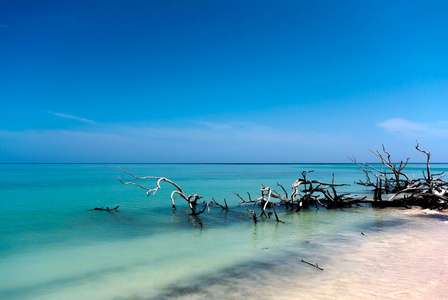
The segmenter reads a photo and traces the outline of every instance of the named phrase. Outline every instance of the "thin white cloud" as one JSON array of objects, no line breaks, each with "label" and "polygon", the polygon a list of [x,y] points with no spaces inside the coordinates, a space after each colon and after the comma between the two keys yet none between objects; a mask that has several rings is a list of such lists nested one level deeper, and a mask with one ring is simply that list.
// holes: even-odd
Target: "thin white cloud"
[{"label": "thin white cloud", "polygon": [[391,132],[399,132],[420,131],[428,131],[429,127],[425,124],[419,123],[414,122],[399,118],[393,118],[384,121],[380,123],[378,123],[378,126],[383,128]]},{"label": "thin white cloud", "polygon": [[[192,122],[181,126],[172,124],[165,126],[129,126],[113,124],[102,124],[94,127],[87,131],[49,130],[40,131],[36,130],[30,130],[18,132],[6,131],[0,131],[0,142],[8,146],[4,150],[8,155],[22,157],[24,161],[68,161],[83,162],[87,161],[108,162],[118,161],[127,162],[282,162],[344,160],[346,152],[344,148],[353,142],[351,136],[339,135],[335,136],[321,134],[317,132],[287,130],[283,128],[271,127],[263,124],[247,123],[228,123],[197,126],[198,122]],[[20,160],[10,158],[11,162]]]},{"label": "thin white cloud", "polygon": [[296,130],[272,127],[267,125],[248,122],[226,122],[220,123],[204,122],[193,122],[184,126],[124,126],[120,125],[102,128],[108,131],[127,136],[139,137],[167,141],[185,144],[218,145],[223,148],[230,148],[250,144],[255,148],[297,147],[306,146],[325,146],[330,144],[337,145],[342,145],[353,140],[352,136],[345,134],[339,134],[333,135],[316,132],[309,130]]},{"label": "thin white cloud", "polygon": [[71,119],[79,121],[86,123],[95,124],[96,122],[92,120],[80,117],[74,116],[72,115],[55,112],[49,112],[52,114],[59,117],[67,119]]},{"label": "thin white cloud", "polygon": [[405,119],[397,118],[392,118],[376,124],[380,127],[393,134],[400,135],[407,137],[412,137],[416,138],[424,136],[424,137],[443,138],[448,138],[448,121],[442,121],[430,123],[421,123],[410,121]]},{"label": "thin white cloud", "polygon": [[270,128],[261,124],[260,124],[249,122],[237,122],[233,121],[229,122],[223,122],[219,123],[219,122],[197,121],[196,124],[200,124],[199,125],[211,130],[225,130],[254,129],[260,130],[264,129],[268,129]]}]

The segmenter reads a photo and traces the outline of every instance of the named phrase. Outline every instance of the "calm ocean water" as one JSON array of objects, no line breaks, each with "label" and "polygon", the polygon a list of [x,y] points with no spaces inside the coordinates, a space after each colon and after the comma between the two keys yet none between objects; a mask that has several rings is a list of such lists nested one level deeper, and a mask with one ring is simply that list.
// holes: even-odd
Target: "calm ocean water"
[{"label": "calm ocean water", "polygon": [[[232,192],[247,196],[246,191],[258,197],[260,184],[273,187],[279,182],[288,189],[304,170],[315,170],[308,177],[329,182],[334,171],[337,183],[352,183],[340,191],[362,194],[370,193],[364,188],[353,184],[354,180],[363,179],[363,173],[351,164],[122,164],[2,164],[0,168],[1,179],[0,188],[0,299],[163,299],[180,298],[189,295],[190,299],[215,298],[258,298],[259,282],[273,282],[286,273],[291,278],[311,276],[317,270],[302,263],[301,259],[317,262],[330,268],[338,263],[334,255],[349,252],[359,246],[360,231],[377,236],[382,233],[393,234],[399,230],[417,234],[423,226],[436,226],[440,220],[429,218],[417,218],[412,214],[363,207],[343,210],[326,211],[322,209],[299,212],[279,211],[279,216],[286,224],[278,224],[272,220],[261,221],[255,226],[246,210],[250,206],[238,207],[239,200]],[[216,206],[198,217],[192,217],[183,199],[177,199],[177,211],[171,211],[170,193],[173,189],[167,183],[153,196],[147,198],[143,189],[119,183],[117,179],[132,180],[119,167],[139,176],[164,176],[176,182],[188,193],[198,193],[208,201],[213,197],[221,204],[226,199],[231,209],[226,213]],[[419,177],[425,164],[408,165],[408,174]],[[90,210],[96,207],[114,207],[118,205],[119,209],[113,213]],[[448,164],[435,164],[432,168],[434,173],[448,168]],[[147,179],[143,184],[154,188],[155,182]],[[229,286],[235,294],[229,294]]]}]

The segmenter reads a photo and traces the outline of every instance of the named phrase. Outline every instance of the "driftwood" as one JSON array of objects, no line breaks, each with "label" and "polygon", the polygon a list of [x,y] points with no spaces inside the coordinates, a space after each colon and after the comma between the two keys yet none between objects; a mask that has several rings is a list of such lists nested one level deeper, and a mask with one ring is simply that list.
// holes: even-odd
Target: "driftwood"
[{"label": "driftwood", "polygon": [[247,211],[251,212],[253,219],[254,223],[257,224],[257,215],[255,211],[253,210],[247,209]]},{"label": "driftwood", "polygon": [[[390,153],[386,150],[384,145],[382,145],[383,155],[377,150],[370,149],[371,152],[380,158],[382,164],[387,168],[386,171],[377,168],[369,164],[363,163],[358,163],[355,157],[349,158],[351,161],[359,166],[361,171],[365,172],[366,180],[364,181],[359,180],[356,184],[367,186],[374,187],[374,200],[380,200],[381,194],[384,193],[398,192],[404,189],[412,183],[411,179],[403,171],[408,164],[409,158],[404,162],[401,160],[398,166],[391,161]],[[372,182],[371,176],[376,179]]]},{"label": "driftwood", "polygon": [[[365,173],[366,177],[365,181],[359,181],[354,183],[360,185],[374,187],[374,197],[372,205],[382,207],[393,207],[400,206],[410,208],[413,204],[424,208],[437,209],[441,210],[448,208],[448,182],[442,179],[444,176],[444,172],[437,174],[432,174],[430,168],[430,153],[419,148],[419,144],[417,141],[417,145],[413,148],[427,156],[426,165],[426,173],[422,170],[423,178],[412,179],[403,171],[408,163],[409,157],[405,162],[401,161],[398,165],[392,163],[390,156],[383,144],[383,150],[385,157],[378,151],[369,150],[381,159],[381,163],[391,171],[384,171],[364,163],[359,164],[353,156],[350,160],[359,166],[361,171]],[[392,194],[389,199],[383,201],[382,194]],[[370,176],[376,177],[376,183],[372,181]]]},{"label": "driftwood", "polygon": [[153,196],[161,187],[160,184],[162,180],[172,185],[177,189],[171,192],[172,209],[176,209],[175,203],[175,199],[180,197],[187,201],[190,209],[191,209],[193,215],[197,215],[203,213],[208,206],[206,202],[202,210],[197,211],[198,200],[203,198],[195,194],[186,195],[182,188],[174,182],[164,177],[147,176],[143,177],[139,177],[121,169],[125,173],[137,180],[152,179],[156,179],[156,187],[151,189],[139,184],[132,182],[125,182],[118,178],[121,183],[127,185],[133,185],[141,188],[146,190],[147,197],[151,196],[151,192]]},{"label": "driftwood", "polygon": [[314,267],[322,271],[325,269],[319,267],[317,263],[315,264],[313,264],[302,259],[301,261],[304,263],[305,263]]},{"label": "driftwood", "polygon": [[224,201],[225,206],[224,206],[220,204],[212,197],[213,202],[212,200],[212,202],[207,202],[211,205],[214,205],[219,206],[222,210],[226,210],[226,211],[228,210],[228,206],[225,198]]},{"label": "driftwood", "polygon": [[[398,163],[393,163],[390,153],[382,145],[382,152],[375,150],[370,150],[381,162],[383,168],[364,163],[359,163],[354,156],[350,160],[358,166],[365,176],[365,181],[360,180],[354,183],[373,188],[373,198],[355,198],[349,193],[339,193],[338,188],[348,186],[348,184],[336,184],[334,172],[330,183],[309,178],[312,171],[303,171],[298,179],[292,183],[290,193],[278,181],[275,189],[261,184],[260,191],[261,195],[257,198],[252,197],[250,193],[247,193],[247,199],[235,192],[232,193],[241,200],[238,206],[251,204],[260,208],[260,214],[251,209],[247,209],[256,225],[260,220],[269,220],[273,214],[277,222],[285,223],[278,218],[277,207],[284,207],[296,212],[310,207],[331,209],[358,206],[362,204],[370,204],[376,207],[409,207],[416,205],[426,208],[437,209],[448,209],[448,182],[443,180],[444,172],[437,174],[432,173],[430,167],[430,153],[419,148],[419,142],[414,148],[427,156],[426,171],[422,172],[423,178],[412,179],[405,173],[405,169],[409,162],[409,158]],[[218,203],[212,196],[212,201],[200,201],[201,197],[197,194],[191,194],[187,195],[179,185],[168,178],[152,176],[138,177],[126,171],[122,171],[136,180],[155,180],[155,187],[149,188],[139,183],[133,182],[125,182],[118,178],[122,184],[136,186],[145,190],[148,197],[155,194],[161,187],[161,183],[166,182],[175,188],[171,193],[172,209],[176,210],[175,199],[180,198],[185,200],[191,210],[191,215],[196,216],[203,213],[212,206],[217,206],[227,212],[229,208],[224,198],[224,205]],[[95,208],[95,210],[116,210],[118,206],[113,209]]]},{"label": "driftwood", "polygon": [[[327,183],[316,180],[309,180],[306,175],[314,171],[302,171],[302,178],[297,179],[292,185],[292,191],[289,198],[285,188],[277,182],[277,184],[282,190],[285,196],[281,195],[277,190],[262,185],[260,189],[262,195],[258,198],[252,199],[249,194],[249,200],[244,199],[242,196],[235,192],[234,193],[237,197],[241,199],[240,205],[249,204],[258,204],[261,208],[261,212],[260,217],[266,216],[266,209],[273,208],[277,221],[279,221],[275,209],[276,206],[284,205],[288,208],[294,208],[298,211],[312,205],[319,209],[319,207],[332,208],[350,206],[363,199],[355,199],[351,197],[349,193],[341,194],[338,193],[337,188],[343,186],[347,186],[347,184],[335,184],[335,178],[333,173],[333,179],[331,183]],[[276,199],[280,202],[273,202],[272,199]]]},{"label": "driftwood", "polygon": [[[350,193],[338,193],[338,187],[349,186],[345,184],[336,184],[334,174],[330,183],[307,178],[312,171],[303,171],[301,176],[292,185],[292,190],[289,196],[284,186],[277,182],[277,186],[281,188],[281,193],[273,188],[267,187],[262,184],[260,190],[261,196],[253,199],[248,192],[248,200],[244,199],[239,193],[233,192],[241,201],[240,205],[252,204],[260,206],[261,212],[258,217],[270,217],[273,212],[266,213],[266,209],[273,209],[277,221],[281,223],[276,212],[276,207],[281,205],[299,211],[314,205],[318,210],[321,206],[327,209],[349,207],[354,205],[369,204],[376,207],[404,207],[409,208],[414,205],[426,208],[443,210],[448,208],[448,182],[443,180],[444,172],[437,174],[432,174],[430,168],[430,153],[419,148],[418,141],[415,149],[427,156],[426,174],[423,170],[423,178],[411,179],[404,171],[409,162],[409,158],[396,164],[392,161],[390,153],[382,145],[382,152],[375,150],[369,150],[378,157],[385,168],[384,170],[365,163],[358,163],[354,157],[349,159],[359,166],[366,176],[366,180],[354,183],[374,188],[373,199],[367,199],[367,196],[360,198],[352,197]],[[383,194],[389,194],[389,198],[383,199]],[[254,211],[248,210],[253,213],[254,221],[257,216]]]},{"label": "driftwood", "polygon": [[442,180],[445,171],[437,174],[431,174],[430,167],[430,153],[419,148],[419,143],[417,142],[415,149],[420,152],[425,154],[427,156],[426,173],[422,170],[423,178],[416,179],[412,180],[411,184],[404,189],[394,194],[389,200],[392,201],[400,194],[406,194],[405,201],[404,201],[406,205],[417,205],[426,208],[442,210],[448,208],[448,181]]},{"label": "driftwood", "polygon": [[92,210],[107,211],[109,212],[117,210],[119,206],[114,207],[116,208],[112,208],[106,207],[108,208],[100,207],[102,208],[96,207],[93,209]]}]

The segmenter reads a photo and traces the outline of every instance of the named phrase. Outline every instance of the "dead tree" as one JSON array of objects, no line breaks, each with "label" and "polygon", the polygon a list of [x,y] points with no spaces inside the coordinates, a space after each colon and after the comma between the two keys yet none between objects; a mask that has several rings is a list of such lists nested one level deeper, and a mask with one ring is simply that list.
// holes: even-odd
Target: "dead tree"
[{"label": "dead tree", "polygon": [[[423,178],[412,179],[402,170],[408,165],[409,157],[405,162],[401,161],[399,165],[393,164],[388,153],[383,145],[384,156],[378,151],[369,150],[380,158],[383,165],[387,167],[390,171],[384,171],[364,163],[362,164],[358,163],[354,157],[349,159],[359,166],[366,176],[366,180],[355,182],[357,184],[374,187],[374,197],[372,205],[376,205],[381,207],[392,206],[398,206],[409,207],[416,205],[426,208],[437,209],[444,209],[448,208],[448,182],[442,179],[444,176],[444,172],[437,174],[431,174],[430,165],[430,153],[419,148],[419,144],[417,140],[417,144],[414,148],[427,156],[426,165],[426,173],[422,170]],[[388,200],[382,201],[381,193],[392,193]],[[370,175],[376,178],[376,183],[372,182]]]},{"label": "dead tree", "polygon": [[[249,210],[255,223],[263,219],[270,219],[273,214],[277,222],[282,222],[277,215],[277,208],[281,206],[297,211],[313,206],[317,209],[323,207],[327,209],[347,207],[364,203],[369,203],[373,206],[384,207],[400,206],[407,207],[414,205],[434,209],[448,209],[448,181],[443,180],[444,172],[437,174],[432,174],[430,166],[430,153],[419,148],[418,142],[414,149],[426,155],[426,171],[422,172],[423,178],[411,179],[404,171],[409,162],[409,158],[399,163],[393,163],[390,154],[383,145],[382,152],[375,150],[369,150],[379,158],[382,165],[381,167],[358,162],[355,157],[349,159],[358,166],[365,176],[365,181],[360,180],[354,183],[373,188],[373,199],[359,198],[353,198],[350,193],[339,193],[338,188],[348,186],[348,184],[336,184],[334,172],[330,183],[309,178],[309,174],[314,171],[303,171],[300,176],[291,186],[290,194],[285,187],[277,182],[277,187],[273,188],[261,184],[260,190],[261,196],[254,199],[249,192],[247,200],[238,193],[233,193],[241,200],[240,205],[254,204],[260,207],[261,211],[258,215],[254,210]],[[225,198],[224,205],[219,204],[214,198],[209,202],[200,202],[201,197],[196,194],[187,195],[180,186],[168,178],[151,176],[139,177],[123,170],[122,171],[136,180],[152,179],[156,181],[155,188],[149,188],[136,182],[125,182],[118,178],[122,184],[136,186],[146,190],[147,196],[154,195],[161,187],[162,180],[175,188],[171,193],[172,208],[176,210],[175,199],[182,198],[187,202],[193,216],[197,216],[214,205],[219,207],[227,212],[228,208]],[[104,210],[111,211],[116,209],[95,208],[95,210]],[[382,194],[389,194],[389,198],[384,200]]]},{"label": "dead tree", "polygon": [[348,186],[345,184],[335,184],[335,178],[333,173],[333,179],[331,183],[326,183],[316,180],[309,180],[306,175],[314,171],[302,171],[302,177],[296,180],[292,185],[292,191],[289,197],[287,191],[281,184],[277,183],[277,185],[282,189],[284,196],[275,189],[262,185],[260,189],[262,195],[258,198],[252,199],[249,194],[249,200],[244,199],[242,196],[234,192],[235,195],[243,201],[239,205],[250,204],[259,205],[261,209],[260,217],[264,216],[269,218],[270,213],[266,214],[266,209],[273,208],[277,222],[281,222],[278,217],[275,207],[283,205],[287,208],[296,208],[296,212],[313,205],[318,209],[321,207],[330,208],[350,206],[363,199],[356,199],[349,197],[350,193],[340,194],[338,193],[337,188],[343,186]]},{"label": "dead tree", "polygon": [[[374,187],[374,200],[381,200],[381,193],[395,193],[407,188],[412,184],[412,180],[403,171],[408,164],[409,158],[405,161],[400,161],[399,165],[392,162],[390,153],[386,150],[384,145],[382,145],[383,154],[377,150],[369,149],[373,154],[380,158],[382,165],[386,167],[386,170],[379,169],[369,164],[363,163],[358,163],[355,157],[349,158],[351,161],[359,166],[361,171],[365,172],[366,180],[362,181],[355,182],[355,184],[366,186]],[[372,182],[371,176],[375,178]]]},{"label": "dead tree", "polygon": [[156,179],[156,187],[151,189],[139,184],[132,182],[125,182],[118,178],[121,183],[127,185],[134,185],[146,190],[147,198],[152,194],[153,195],[161,188],[160,183],[164,181],[170,184],[176,188],[171,194],[172,208],[176,210],[175,202],[174,200],[178,198],[182,198],[188,202],[189,207],[191,210],[193,215],[198,215],[204,212],[208,205],[206,202],[202,210],[197,211],[198,202],[202,197],[198,196],[197,194],[193,194],[187,195],[179,185],[172,181],[164,177],[147,176],[143,177],[139,177],[121,169],[125,173],[137,180],[152,179]]},{"label": "dead tree", "polygon": [[344,193],[340,194],[337,187],[348,186],[348,184],[335,184],[335,176],[333,172],[332,177],[332,183],[327,183],[317,180],[308,180],[305,173],[302,173],[303,179],[302,177],[301,183],[305,186],[301,191],[303,195],[299,200],[299,205],[298,209],[302,208],[303,205],[307,206],[311,205],[315,205],[317,209],[321,206],[329,209],[334,208],[338,208],[350,206],[354,203],[350,202],[355,199],[350,196],[350,193]]},{"label": "dead tree", "polygon": [[[400,161],[399,165],[392,163],[390,156],[390,153],[386,151],[386,150],[383,144],[382,146],[384,154],[388,157],[386,158],[377,150],[369,150],[381,159],[383,165],[390,169],[392,173],[385,172],[381,172],[384,174],[385,182],[385,186],[386,192],[394,192],[399,191],[405,188],[411,184],[411,180],[403,171],[408,164],[409,158],[404,162]],[[388,174],[393,176],[389,181],[389,185],[387,179]],[[403,176],[406,179],[402,179]]]},{"label": "dead tree", "polygon": [[[396,193],[388,201],[400,201],[409,206],[412,205],[417,205],[426,208],[442,210],[448,208],[448,181],[443,180],[445,171],[437,174],[431,174],[430,165],[430,153],[419,148],[418,140],[415,149],[418,151],[425,154],[427,158],[426,163],[426,172],[422,171],[423,178],[414,179],[411,184],[407,188]],[[398,199],[397,198],[400,194],[404,194],[406,198]]]}]

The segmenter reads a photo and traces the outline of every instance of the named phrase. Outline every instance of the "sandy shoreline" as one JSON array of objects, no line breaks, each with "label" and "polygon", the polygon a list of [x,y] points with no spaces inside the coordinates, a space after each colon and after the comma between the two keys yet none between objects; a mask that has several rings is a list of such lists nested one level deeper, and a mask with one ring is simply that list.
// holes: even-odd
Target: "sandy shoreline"
[{"label": "sandy shoreline", "polygon": [[295,290],[292,297],[286,294],[283,298],[320,299],[329,299],[336,296],[340,299],[446,299],[448,292],[448,260],[444,254],[448,245],[448,221],[442,221],[433,219],[424,215],[420,215],[420,211],[405,211],[404,214],[415,214],[414,218],[421,218],[420,228],[396,228],[392,231],[386,230],[376,233],[366,234],[365,239],[358,246],[349,248],[337,259],[335,264],[328,268],[317,277],[312,278],[313,283],[309,284],[308,292],[313,286],[320,286],[318,294]]},{"label": "sandy shoreline", "polygon": [[395,211],[407,220],[406,224],[383,229],[366,229],[363,236],[360,232],[349,233],[346,237],[349,242],[346,244],[311,241],[307,259],[318,263],[325,271],[321,271],[300,262],[300,257],[295,257],[293,252],[283,263],[261,266],[247,273],[235,271],[223,277],[204,280],[196,286],[179,288],[164,295],[159,295],[158,299],[329,299],[446,299],[448,294],[448,260],[444,254],[448,246],[448,215],[414,209]]}]

